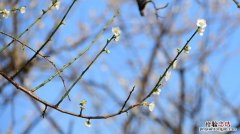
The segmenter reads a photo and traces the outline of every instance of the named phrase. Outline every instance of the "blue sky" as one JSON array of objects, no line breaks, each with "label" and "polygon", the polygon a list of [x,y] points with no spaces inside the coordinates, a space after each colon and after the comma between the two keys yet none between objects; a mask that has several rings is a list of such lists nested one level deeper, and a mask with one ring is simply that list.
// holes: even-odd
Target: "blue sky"
[{"label": "blue sky", "polygon": [[[127,33],[122,33],[122,37],[119,43],[112,43],[109,48],[111,52],[109,55],[103,54],[83,78],[85,80],[94,80],[100,83],[108,83],[116,95],[123,101],[126,97],[127,93],[113,77],[115,75],[100,69],[105,63],[110,68],[120,74],[127,82],[129,89],[138,82],[135,78],[139,79],[142,74],[142,70],[149,58],[154,42],[152,35],[148,35],[143,31],[134,35],[128,36]],[[70,13],[66,20],[66,25],[62,26],[54,37],[52,45],[58,47],[65,45],[69,45],[64,38],[69,37],[77,37],[82,34],[78,28],[80,22],[85,23],[89,28],[91,35],[88,40],[75,49],[62,53],[51,58],[55,60],[58,67],[62,67],[69,60],[75,57],[77,53],[85,48],[91,41],[98,32],[102,29],[106,22],[114,13],[113,9],[106,9],[107,5],[105,0],[79,0]],[[205,61],[209,66],[209,76],[206,83],[212,83],[211,74],[220,73],[219,69],[222,69],[220,77],[220,83],[228,100],[234,100],[230,102],[237,107],[240,101],[237,92],[240,86],[238,81],[240,61],[239,54],[239,43],[238,39],[239,31],[239,27],[234,27],[234,31],[229,33],[224,42],[220,42],[220,47]],[[203,37],[199,36],[195,36],[191,43],[192,50],[189,57],[199,53],[198,46],[199,43],[206,43],[212,34],[221,36],[221,29],[223,22],[214,22],[208,21],[215,17],[214,21],[221,21],[219,15],[213,12],[204,10],[201,6],[194,2],[189,8],[185,7],[179,7],[183,15],[188,14],[188,19],[181,15],[176,18],[174,27],[177,29],[190,25],[188,30],[180,36],[167,36],[163,38],[163,44],[169,43],[169,46],[165,45],[169,51],[170,56],[173,57],[175,49],[184,45],[184,44],[194,31],[195,22],[199,18],[205,18],[209,24]],[[121,124],[129,117],[124,114],[108,120],[93,120],[91,129],[84,126],[85,120],[67,115],[51,110],[50,114],[66,133],[69,127],[69,122],[74,122],[74,126],[72,132],[77,133],[81,132],[88,133],[121,133]],[[92,115],[114,112],[119,105],[105,94],[107,93],[98,88],[90,90],[92,91],[100,94],[104,97],[97,103],[102,103],[105,108],[100,111],[96,111],[93,107],[95,103],[91,97],[97,97],[86,92],[84,87],[77,85],[70,94],[73,98],[70,104],[66,98],[61,106],[71,111],[78,111],[78,104],[81,99],[85,99],[88,101],[85,113]],[[26,124],[31,123],[31,120],[41,115],[33,105],[29,97],[21,92],[15,99],[16,121],[17,125],[14,129],[14,133],[20,133]],[[126,25],[126,31],[133,31],[135,25],[140,24],[151,25],[147,17],[140,17],[136,4],[133,2],[127,2],[120,8],[121,18],[117,18],[112,26],[117,26],[123,23]],[[111,37],[111,28],[110,26],[89,52],[73,64],[74,69],[79,69],[78,74],[86,67],[86,60],[90,61],[105,43],[106,39]],[[59,78],[55,78],[52,82],[43,87],[37,94],[42,98],[54,103],[59,99],[62,92],[55,89],[62,89],[62,85]],[[28,35],[34,33],[35,38],[31,39],[29,43],[34,44],[32,48],[38,48],[37,44],[45,40],[48,32],[53,28],[53,18],[49,15],[43,19],[44,25],[44,29],[38,30],[35,26]],[[170,107],[169,102],[165,100],[170,96],[174,96],[173,92],[178,92],[178,73],[173,71],[172,79],[162,88],[166,89],[161,94],[160,99],[164,100],[159,102],[163,106]],[[227,110],[221,104],[211,105],[214,101],[204,88],[205,100],[204,110],[200,113],[204,117],[216,113],[218,109]],[[31,81],[30,87],[35,87],[55,72],[54,68],[44,72],[36,68],[31,73],[30,81]],[[0,132],[5,133],[11,121],[11,107],[9,106],[2,110],[0,109],[1,116],[0,117]],[[188,91],[196,93],[196,77],[199,73],[199,69],[196,65],[186,75]],[[44,119],[33,129],[32,133],[48,133],[50,127],[48,122]],[[127,65],[127,59],[135,59],[137,54],[141,58],[143,65],[138,65],[134,71]],[[224,11],[222,11],[239,17],[239,11],[235,6],[233,2],[229,2]],[[57,12],[52,12],[56,16],[54,19],[60,19],[71,1],[67,0],[62,3],[63,7]],[[160,10],[160,14],[164,16],[166,12],[170,11],[170,8],[174,8],[173,1],[161,0],[156,1],[157,4],[169,3],[168,9]],[[105,19],[96,25],[96,22],[91,22],[91,15],[101,16],[104,12]],[[39,14],[32,14],[31,18],[21,25],[20,31],[25,29]],[[44,3],[39,2],[39,8],[30,9],[34,12],[40,13],[42,8],[46,9],[50,1]],[[236,54],[229,59],[222,66],[223,57],[227,54],[232,53],[237,50]],[[27,6],[27,13],[22,16],[24,18],[31,14],[28,11],[28,1],[22,0],[21,4]],[[156,124],[151,121],[146,121],[146,127],[154,128]],[[155,73],[161,74],[165,68],[156,67]],[[69,76],[73,68],[67,68],[63,74]],[[183,66],[191,66],[195,59],[185,62]],[[9,85],[9,91],[5,91],[4,94],[9,94],[15,90]],[[151,6],[148,6],[148,15],[151,15]],[[206,47],[210,48],[215,44],[207,43]],[[73,81],[66,81],[67,87],[71,85]],[[131,38],[131,42],[127,43],[123,41],[128,38]],[[225,119],[235,122],[234,117]],[[223,118],[215,115],[217,121]],[[226,24],[225,27],[231,27],[232,24]],[[167,15],[165,19],[159,21],[168,21]],[[6,24],[10,20],[3,20]],[[25,116],[28,112],[32,116]],[[187,24],[184,19],[190,20]],[[135,53],[134,48],[139,50]],[[150,98],[151,101],[157,98]],[[140,48],[142,44],[146,46]],[[132,45],[130,48],[126,45]],[[210,106],[211,112],[208,111]],[[135,15],[130,19],[131,15]],[[204,124],[204,120],[203,122],[199,124]],[[156,113],[157,115],[162,113]]]}]

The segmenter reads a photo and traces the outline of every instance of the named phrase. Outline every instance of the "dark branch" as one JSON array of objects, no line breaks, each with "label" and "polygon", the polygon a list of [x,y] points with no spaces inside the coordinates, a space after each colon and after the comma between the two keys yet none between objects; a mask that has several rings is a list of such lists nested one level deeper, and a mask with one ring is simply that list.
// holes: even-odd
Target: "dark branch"
[{"label": "dark branch", "polygon": [[133,87],[129,94],[122,107],[120,111],[119,111],[120,113],[123,109],[124,110],[125,107],[133,92],[135,88],[135,86],[133,86]]},{"label": "dark branch", "polygon": [[237,0],[233,0],[234,3],[236,4],[237,8],[240,8],[240,4]]},{"label": "dark branch", "polygon": [[150,0],[137,0],[138,7],[140,12],[141,16],[144,16],[144,10],[147,4],[150,3],[152,4],[155,10],[156,19],[157,18],[159,17],[158,12],[158,10],[166,8],[168,5],[168,3],[162,7],[160,7],[158,8],[155,3],[154,1]]}]

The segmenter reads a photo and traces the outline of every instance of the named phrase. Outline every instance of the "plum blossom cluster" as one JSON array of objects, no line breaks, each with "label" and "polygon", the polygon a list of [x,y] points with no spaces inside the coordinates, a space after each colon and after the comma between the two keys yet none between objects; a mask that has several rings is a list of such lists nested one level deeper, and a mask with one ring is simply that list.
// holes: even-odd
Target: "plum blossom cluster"
[{"label": "plum blossom cluster", "polygon": [[[198,26],[198,30],[197,31],[200,36],[203,36],[204,31],[205,33],[205,29],[207,26],[207,24],[205,19],[198,19],[196,25]],[[191,49],[191,46],[190,45],[186,45],[185,49],[184,47],[184,51],[187,55],[190,51]]]},{"label": "plum blossom cluster", "polygon": [[21,7],[12,9],[13,10],[8,10],[6,9],[0,10],[0,14],[1,14],[3,18],[8,18],[10,15],[12,11],[12,13],[17,12],[21,12],[19,13],[24,14],[26,11],[26,7],[24,6]]},{"label": "plum blossom cluster", "polygon": [[206,26],[207,26],[206,21],[205,19],[198,19],[197,22],[196,26],[197,24],[198,27],[198,32],[200,36],[202,36],[205,30]]},{"label": "plum blossom cluster", "polygon": [[119,41],[120,37],[121,31],[119,27],[114,27],[113,29],[112,27],[112,32],[114,35],[114,41],[117,41],[115,42]]},{"label": "plum blossom cluster", "polygon": [[[207,25],[206,22],[206,20],[202,19],[198,19],[197,22],[198,29],[197,30],[197,34],[198,32],[200,36],[202,36],[204,32]],[[149,111],[152,112],[154,110],[155,104],[154,102],[151,102],[149,105],[147,101],[143,101],[145,102],[142,102],[142,106],[148,107]],[[167,70],[164,75],[165,75],[164,77],[165,81],[168,81],[170,79],[171,75],[171,71],[169,70]],[[184,53],[188,54],[190,52],[191,48],[191,47],[188,43],[183,49]],[[161,91],[161,89],[157,87],[157,88],[154,89],[152,93],[154,95],[160,95]],[[175,69],[177,68],[177,59],[175,59],[171,62],[173,63],[170,63],[172,68]],[[179,54],[181,50],[178,48],[177,50]],[[114,33],[118,30],[114,29],[113,32]]]}]

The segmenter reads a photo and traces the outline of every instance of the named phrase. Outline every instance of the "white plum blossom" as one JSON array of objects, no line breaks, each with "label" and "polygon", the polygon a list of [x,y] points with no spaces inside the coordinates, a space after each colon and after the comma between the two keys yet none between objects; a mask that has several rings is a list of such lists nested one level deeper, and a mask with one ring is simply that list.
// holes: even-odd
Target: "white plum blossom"
[{"label": "white plum blossom", "polygon": [[207,26],[206,21],[205,19],[198,19],[197,22],[197,26],[199,27],[198,32],[200,36],[202,36],[205,30],[206,26]]},{"label": "white plum blossom", "polygon": [[61,3],[62,2],[58,1],[54,3],[53,7],[57,10],[59,9]]},{"label": "white plum blossom", "polygon": [[91,123],[89,119],[87,121],[86,119],[85,126],[90,127],[91,127]]},{"label": "white plum blossom", "polygon": [[10,14],[10,13],[11,12],[6,9],[5,9],[1,11],[0,12],[4,18],[8,18]]},{"label": "white plum blossom", "polygon": [[161,89],[160,88],[156,88],[155,90],[154,88],[153,94],[156,95],[160,95]]},{"label": "white plum blossom", "polygon": [[149,111],[152,112],[154,110],[155,106],[154,102],[151,102],[148,106]]},{"label": "white plum blossom", "polygon": [[201,28],[206,28],[207,24],[206,25],[206,20],[204,19],[198,19],[197,22],[197,26]]},{"label": "white plum blossom", "polygon": [[19,9],[20,11],[20,13],[24,14],[26,10],[26,8],[27,7],[23,6]]},{"label": "white plum blossom", "polygon": [[168,81],[170,79],[171,75],[171,71],[167,71],[165,75],[165,81]]},{"label": "white plum blossom", "polygon": [[191,46],[187,45],[186,46],[184,49],[184,53],[188,54],[190,52],[191,48]]},{"label": "white plum blossom", "polygon": [[119,27],[114,27],[112,28],[112,32],[114,35],[114,39],[116,42],[119,41],[120,37],[121,31]]}]

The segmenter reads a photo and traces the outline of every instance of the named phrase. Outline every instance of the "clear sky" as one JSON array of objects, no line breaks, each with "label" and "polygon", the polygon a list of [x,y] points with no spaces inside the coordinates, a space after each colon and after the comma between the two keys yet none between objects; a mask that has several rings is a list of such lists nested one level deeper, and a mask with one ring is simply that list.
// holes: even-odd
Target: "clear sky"
[{"label": "clear sky", "polygon": [[[94,80],[100,83],[108,83],[119,100],[124,100],[127,94],[113,76],[121,76],[129,89],[134,85],[138,85],[139,80],[142,75],[142,71],[150,56],[150,52],[154,46],[154,34],[147,31],[149,29],[133,29],[142,24],[152,26],[155,21],[154,15],[151,15],[151,6],[147,7],[147,14],[153,17],[140,17],[136,3],[120,1],[114,1],[111,9],[106,4],[106,0],[79,0],[73,8],[65,21],[66,25],[62,26],[54,37],[51,45],[57,49],[65,45],[69,45],[66,38],[70,40],[83,34],[84,30],[79,30],[80,25],[84,24],[91,35],[81,46],[56,55],[50,58],[55,61],[58,67],[61,67],[73,58],[89,44],[97,33],[101,30],[114,13],[114,8],[120,6],[120,15],[95,44],[93,48],[89,51],[71,67],[65,70],[63,74],[68,77],[74,75],[73,70],[79,74],[87,66],[86,61],[90,61],[105,43],[107,38],[111,38],[111,27],[116,26],[125,26],[119,43],[112,43],[109,48],[111,52],[109,55],[103,54],[90,70],[86,74],[83,78],[85,80]],[[196,79],[199,73],[199,67],[193,65],[198,58],[194,59],[192,58],[202,52],[198,49],[200,43],[205,47],[211,48],[215,45],[219,45],[205,61],[209,70],[205,84],[213,84],[212,74],[219,74],[219,82],[227,99],[231,101],[232,105],[239,106],[239,98],[238,91],[240,86],[238,78],[240,74],[239,42],[238,38],[240,33],[239,28],[232,16],[236,16],[236,19],[240,20],[240,10],[236,8],[233,2],[228,2],[224,3],[223,14],[229,14],[232,20],[227,20],[225,26],[221,14],[213,12],[215,10],[203,10],[201,4],[188,0],[184,1],[192,4],[181,4],[181,6],[173,5],[173,0],[156,0],[157,5],[164,5],[164,3],[169,3],[168,7],[160,11],[159,14],[164,17],[159,21],[169,21],[168,16],[163,16],[168,12],[172,10],[177,10],[182,13],[174,20],[174,27],[167,27],[167,29],[180,30],[189,26],[189,28],[180,35],[171,35],[164,37],[162,41],[168,51],[171,58],[176,54],[176,48],[183,46],[195,30],[197,18],[206,18],[208,26],[203,36],[195,36],[190,44],[192,48],[187,60],[183,60],[183,66],[190,67],[186,76],[187,86],[189,92],[196,93]],[[86,120],[63,114],[51,109],[49,113],[66,133],[73,122],[72,133],[100,133],[109,134],[122,132],[121,124],[129,117],[125,114],[106,120],[92,120],[92,128],[87,128],[84,124]],[[92,115],[103,114],[116,111],[116,107],[120,106],[105,94],[107,93],[98,88],[90,90],[93,94],[86,93],[84,86],[77,85],[69,95],[73,97],[70,103],[66,99],[61,106],[70,111],[79,112],[78,104],[80,100],[85,99],[88,101],[85,113]],[[36,109],[28,96],[23,93],[19,93],[15,99],[15,117],[17,125],[14,129],[14,133],[20,133],[26,125],[33,122],[32,120],[41,115],[41,112]],[[52,12],[46,17],[42,21],[44,28],[39,30],[35,26],[26,36],[33,33],[34,37],[29,42],[33,48],[38,48],[38,44],[43,43],[52,27],[53,27],[53,19],[60,20],[72,0],[63,0],[60,9]],[[212,113],[215,120],[229,120],[235,123],[235,117],[232,116],[224,118],[217,115],[218,109],[226,110],[221,104],[211,104],[215,101],[211,96],[207,88],[203,88],[204,108],[200,115],[208,119]],[[62,84],[59,78],[55,78],[53,81],[42,88],[37,93],[40,97],[50,102],[56,102],[63,91],[56,91],[56,89],[63,89]],[[26,6],[26,14],[20,17],[28,19],[22,23],[20,31],[24,30],[32,21],[40,15],[41,9],[46,9],[50,1],[39,1],[37,8],[30,8],[29,0],[23,0],[19,3]],[[173,92],[178,92],[179,76],[177,72],[173,71],[172,78],[163,88],[160,99],[160,104],[164,107],[171,107],[169,103],[166,99],[174,96]],[[55,72],[54,68],[44,72],[35,67],[28,78],[30,88],[35,87]],[[5,134],[12,120],[11,107],[9,106],[3,110],[0,106],[0,132]],[[47,133],[51,127],[46,119],[41,119],[40,123],[30,132],[35,133]],[[142,65],[138,64],[134,70],[127,64],[128,59],[132,59],[137,62],[137,56],[141,59]],[[215,44],[209,39],[217,39],[216,37],[226,32],[229,36],[223,36],[224,40]],[[143,129],[142,133],[147,132],[148,125],[152,128],[156,127],[153,121],[145,121],[148,123]],[[156,65],[154,73],[158,75],[164,71],[165,67],[160,68]],[[98,111],[92,107],[99,103],[107,108]],[[92,97],[96,97],[94,93],[102,94],[103,97],[98,97],[98,102],[93,101]],[[9,86],[9,91],[4,90],[4,94],[8,95],[16,89]],[[106,67],[116,71],[118,73],[114,74],[106,71]],[[99,17],[104,14],[103,21],[97,22]],[[67,88],[71,85],[73,81],[66,81]],[[137,35],[127,35],[135,30]],[[225,55],[234,55],[227,59],[224,59]],[[12,19],[2,20],[5,24]],[[164,62],[164,57],[157,58]],[[149,100],[154,100],[157,98],[150,98]],[[182,60],[187,57],[181,56]],[[124,40],[129,38],[130,42]],[[225,31],[221,31],[223,26]],[[154,81],[149,83],[154,85]],[[200,124],[204,125],[204,120]],[[232,30],[228,32],[228,28]],[[233,24],[236,27],[232,28]],[[132,46],[128,47],[129,43]],[[185,132],[190,134],[192,132]],[[152,21],[147,19],[153,19]],[[1,97],[0,102],[2,103]],[[137,49],[137,51],[132,50]]]}]

